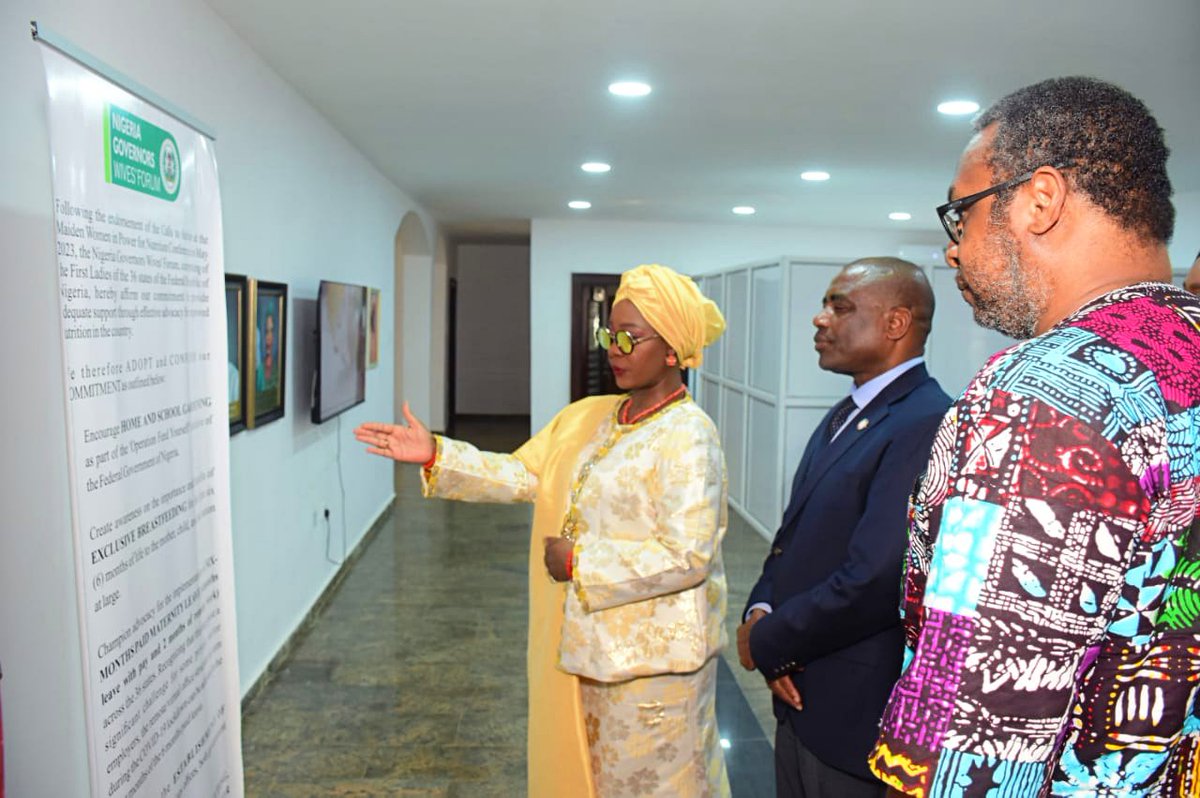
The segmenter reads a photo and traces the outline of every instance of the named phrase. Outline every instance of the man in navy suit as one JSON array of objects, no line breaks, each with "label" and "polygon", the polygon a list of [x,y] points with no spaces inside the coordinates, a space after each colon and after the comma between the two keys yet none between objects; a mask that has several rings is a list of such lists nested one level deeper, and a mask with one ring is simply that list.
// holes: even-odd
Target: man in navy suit
[{"label": "man in navy suit", "polygon": [[751,594],[737,638],[742,666],[761,670],[772,692],[777,726],[775,752],[777,791],[780,798],[883,796],[887,788],[868,771],[867,757],[874,744],[883,707],[900,672],[903,641],[899,612],[908,494],[929,457],[935,431],[951,400],[923,366],[924,347],[931,325],[935,301],[928,280],[917,266],[895,258],[866,258],[846,265],[831,283],[813,323],[820,368],[853,377],[854,391],[827,414],[809,441],[794,478],[791,497],[759,579]]}]

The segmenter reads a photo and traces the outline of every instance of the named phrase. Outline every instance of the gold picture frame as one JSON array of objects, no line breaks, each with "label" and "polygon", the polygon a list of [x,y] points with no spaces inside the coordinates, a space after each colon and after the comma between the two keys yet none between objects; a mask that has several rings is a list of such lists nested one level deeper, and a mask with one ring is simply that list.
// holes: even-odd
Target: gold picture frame
[{"label": "gold picture frame", "polygon": [[381,290],[377,288],[368,288],[367,326],[367,369],[377,368],[379,363],[381,308]]},{"label": "gold picture frame", "polygon": [[246,369],[253,374],[253,382],[247,385],[245,391],[247,408],[246,426],[253,429],[285,416],[287,334],[288,312],[287,304],[288,288],[286,284],[258,280],[250,278],[248,294],[246,344]]},{"label": "gold picture frame", "polygon": [[247,427],[246,380],[242,378],[246,373],[246,356],[247,348],[245,344],[248,295],[248,279],[245,275],[225,274],[225,297],[226,305],[229,432],[231,436]]}]

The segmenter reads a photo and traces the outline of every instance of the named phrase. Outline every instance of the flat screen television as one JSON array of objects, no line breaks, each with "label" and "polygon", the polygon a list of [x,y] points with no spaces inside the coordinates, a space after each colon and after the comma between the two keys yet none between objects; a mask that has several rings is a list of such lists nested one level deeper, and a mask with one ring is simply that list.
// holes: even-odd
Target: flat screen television
[{"label": "flat screen television", "polygon": [[317,362],[313,393],[312,422],[320,424],[365,401],[367,287],[323,280],[319,287],[317,315]]}]

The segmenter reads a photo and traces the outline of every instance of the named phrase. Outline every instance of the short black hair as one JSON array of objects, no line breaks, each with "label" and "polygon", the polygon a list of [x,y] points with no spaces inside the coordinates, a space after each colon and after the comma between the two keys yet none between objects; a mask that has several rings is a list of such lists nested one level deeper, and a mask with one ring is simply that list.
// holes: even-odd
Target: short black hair
[{"label": "short black hair", "polygon": [[1165,165],[1169,153],[1162,130],[1143,102],[1118,86],[1090,77],[1067,77],[1047,80],[1015,91],[985,110],[973,123],[977,132],[996,124],[990,159],[996,182],[1030,172],[1044,165],[1072,164],[1066,173],[1073,186],[1124,228],[1152,241],[1167,243],[1173,235],[1175,211],[1171,202],[1172,189]]}]

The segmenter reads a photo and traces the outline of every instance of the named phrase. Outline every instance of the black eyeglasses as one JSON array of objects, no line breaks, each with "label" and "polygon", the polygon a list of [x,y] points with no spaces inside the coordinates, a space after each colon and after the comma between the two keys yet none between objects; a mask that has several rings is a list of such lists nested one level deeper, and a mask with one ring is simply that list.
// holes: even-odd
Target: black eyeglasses
[{"label": "black eyeglasses", "polygon": [[609,349],[615,341],[618,350],[623,354],[630,354],[636,345],[644,341],[662,337],[657,334],[635,337],[626,330],[620,330],[615,333],[607,328],[598,328],[595,334],[595,338],[598,345],[605,350]]},{"label": "black eyeglasses", "polygon": [[[937,207],[936,211],[951,241],[955,244],[960,243],[962,224],[962,212],[966,209],[984,198],[1021,184],[1031,179],[1036,173],[1037,169],[1005,181],[973,194],[953,200]],[[1056,169],[1068,168],[1072,164],[1066,163],[1061,165],[1054,165]]]}]

